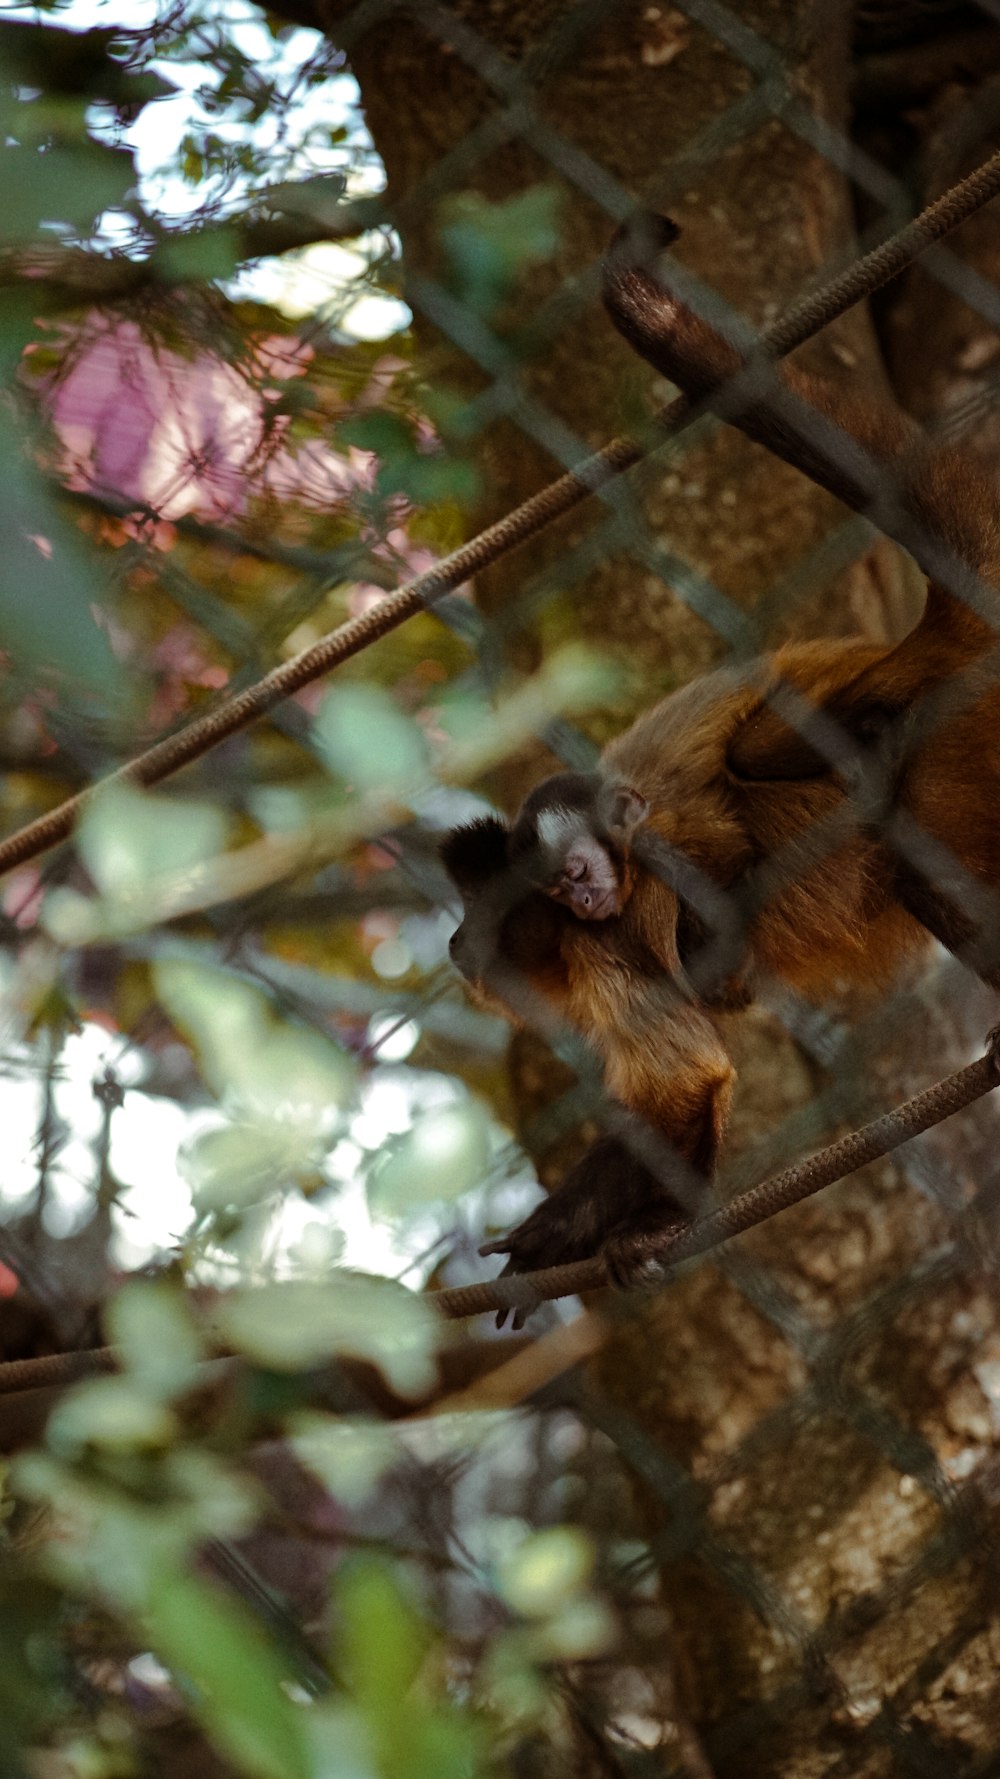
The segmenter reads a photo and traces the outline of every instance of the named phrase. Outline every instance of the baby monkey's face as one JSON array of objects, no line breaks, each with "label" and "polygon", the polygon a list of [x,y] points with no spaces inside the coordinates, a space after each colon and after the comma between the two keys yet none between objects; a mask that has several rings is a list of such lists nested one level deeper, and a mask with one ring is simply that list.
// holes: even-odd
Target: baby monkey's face
[{"label": "baby monkey's face", "polygon": [[536,787],[527,797],[511,831],[510,852],[512,860],[518,861],[535,887],[585,921],[603,921],[620,913],[630,893],[629,860],[633,835],[648,813],[648,806],[637,790],[596,773],[557,774]]},{"label": "baby monkey's face", "polygon": [[582,921],[602,921],[620,913],[625,899],[625,861],[620,851],[594,834],[581,812],[558,808],[544,809],[536,819],[535,870],[538,886],[545,894],[568,908]]},{"label": "baby monkey's face", "polygon": [[442,858],[463,899],[463,919],[450,940],[450,955],[479,1004],[500,1007],[518,1022],[530,1021],[540,999],[549,1005],[561,1003],[566,987],[561,944],[567,921],[604,922],[620,914],[631,893],[633,875],[630,863],[631,836],[647,814],[647,805],[636,791],[596,774],[559,774],[532,790],[512,826],[492,815],[452,831],[442,845]]}]

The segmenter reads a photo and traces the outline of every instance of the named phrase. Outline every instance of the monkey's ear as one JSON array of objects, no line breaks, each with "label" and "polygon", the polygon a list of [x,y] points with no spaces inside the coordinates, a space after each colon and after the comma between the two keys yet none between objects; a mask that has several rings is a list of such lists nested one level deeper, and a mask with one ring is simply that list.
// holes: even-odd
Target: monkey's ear
[{"label": "monkey's ear", "polygon": [[609,816],[609,824],[612,829],[629,837],[649,813],[649,804],[639,791],[630,785],[618,784],[611,788]]},{"label": "monkey's ear", "polygon": [[452,830],[441,843],[440,854],[446,870],[460,891],[476,891],[507,867],[509,831],[506,823],[498,816],[486,816]]}]

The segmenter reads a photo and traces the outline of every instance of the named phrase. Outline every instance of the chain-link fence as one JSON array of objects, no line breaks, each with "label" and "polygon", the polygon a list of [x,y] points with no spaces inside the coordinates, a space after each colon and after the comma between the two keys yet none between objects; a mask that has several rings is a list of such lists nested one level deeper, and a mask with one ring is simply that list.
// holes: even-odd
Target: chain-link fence
[{"label": "chain-link fence", "polygon": [[[576,4],[492,9],[468,6],[279,8],[276,17],[323,33],[293,74],[266,75],[280,182],[248,204],[191,138],[211,198],[183,228],[133,209],[131,240],[67,247],[12,234],[6,257],[14,387],[32,383],[32,483],[12,484],[27,619],[10,617],[5,932],[11,1029],[4,1076],[15,1141],[0,1245],[6,1439],[27,1497],[87,1528],[58,1585],[100,1598],[91,1564],[169,1531],[167,1557],[193,1549],[272,1638],[285,1691],[316,1703],[322,1754],[291,1755],[178,1630],[205,1606],[148,1578],[106,1589],[101,1608],[153,1627],[123,1650],[79,1636],[76,1709],[91,1725],[124,1696],[141,1760],[169,1772],[185,1673],[218,1758],[245,1772],[610,1772],[981,1775],[1000,1769],[994,1524],[1000,1391],[993,1046],[997,896],[989,865],[996,371],[1000,13],[990,6],[838,10]],[[488,870],[492,956],[522,1023],[511,1061],[497,1008],[467,1005],[445,951],[459,901],[437,857],[442,834],[558,770],[592,772],[601,745],[662,696],[713,671],[709,687],[760,686],[755,660],[791,637],[823,648],[754,692],[753,718],[779,736],[765,819],[724,868],[686,848],[666,792],[633,869],[660,884],[677,969],[648,950],[619,959],[626,1010],[651,992],[683,1071],[694,1008],[739,1070],[735,1115],[712,1183],[695,1179],[655,1033],[640,1061],[656,1092],[618,1093],[613,1034],[564,992],[574,926],[516,860]],[[648,1237],[664,1286],[565,1302],[607,1278],[602,1259],[490,1289],[476,1246],[531,1210],[531,1164],[554,1190],[602,1133],[628,1193],[665,1190],[696,1222]],[[726,360],[675,352],[655,381],[617,344],[598,304],[603,248],[638,207],[678,212],[681,244],[650,273]],[[321,240],[365,246],[318,319],[247,320],[211,257],[224,237],[236,264]],[[431,1287],[451,1315],[519,1304],[533,1315],[515,1341],[470,1327],[433,1373],[426,1323],[336,1265]],[[344,79],[347,57],[372,137],[341,131],[347,175],[283,147],[307,93]],[[410,1622],[409,1575],[442,1640],[443,1703],[393,1717],[419,1663],[380,1667],[386,1625]],[[897,698],[837,699],[919,621],[923,592],[882,536],[903,546],[937,585],[941,619]],[[326,1720],[330,1586],[351,1699],[400,1739],[358,1754]],[[98,1316],[122,1274],[168,1275],[170,1258],[207,1321],[194,1350],[173,1297]],[[360,341],[346,321],[361,284],[397,300],[400,267],[415,346]],[[689,796],[741,807],[729,765],[692,766],[682,720],[673,747]],[[8,25],[15,88],[41,84],[49,24]],[[523,973],[510,929],[547,899],[551,953]],[[928,450],[864,430],[874,402],[927,422]],[[392,1557],[385,1615],[344,1555]],[[75,526],[88,542],[64,636],[59,606]],[[448,1710],[469,1710],[489,1743],[434,1741]],[[185,1186],[158,1225],[148,1183],[178,1170]],[[66,1381],[107,1367],[127,1390],[64,1395]],[[201,53],[218,73],[226,22],[208,13]],[[971,453],[928,497],[924,465]],[[839,919],[841,965],[808,971]],[[786,380],[779,361],[806,345],[807,383]],[[232,1471],[262,1493],[220,1508]],[[80,628],[93,593],[110,650]],[[148,793],[185,767],[194,795]],[[917,923],[942,947],[909,957]],[[558,1269],[558,1220],[541,1260]]]}]

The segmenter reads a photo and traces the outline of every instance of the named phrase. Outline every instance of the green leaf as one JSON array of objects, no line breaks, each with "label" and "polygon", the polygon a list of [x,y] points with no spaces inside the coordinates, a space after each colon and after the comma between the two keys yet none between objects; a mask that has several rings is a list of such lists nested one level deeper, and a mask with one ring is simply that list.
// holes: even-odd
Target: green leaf
[{"label": "green leaf", "polygon": [[202,1215],[233,1209],[243,1209],[280,1190],[314,1167],[317,1159],[313,1128],[303,1131],[290,1122],[256,1120],[232,1123],[200,1132],[182,1146],[178,1156],[179,1172],[191,1189],[198,1212]]},{"label": "green leaf", "polygon": [[94,616],[105,594],[93,559],[75,527],[67,524],[37,472],[26,461],[10,413],[0,408],[0,531],[4,540],[0,572],[0,645],[23,678],[52,683],[68,703],[80,705],[97,695],[107,705],[124,710],[128,681]]},{"label": "green leaf", "polygon": [[534,1654],[532,1633],[520,1625],[494,1636],[489,1648],[485,1651],[480,1677],[483,1693],[492,1708],[508,1726],[525,1726],[543,1719],[549,1707],[552,1688],[539,1669]]},{"label": "green leaf", "polygon": [[46,146],[43,152],[33,147],[13,146],[0,147],[0,177],[3,181],[4,202],[0,212],[0,246],[18,246],[43,236],[42,224],[64,225],[78,236],[86,236],[105,210],[122,206],[134,188],[135,178],[131,153],[84,140],[74,147]]},{"label": "green leaf", "polygon": [[0,1770],[13,1776],[26,1771],[20,1764],[24,1743],[35,1737],[45,1723],[69,1704],[62,1694],[68,1678],[60,1642],[60,1620],[65,1628],[66,1604],[53,1585],[45,1581],[8,1547],[0,1571]]},{"label": "green leaf", "polygon": [[378,1755],[376,1771],[387,1779],[470,1779],[477,1770],[475,1724],[445,1702],[440,1707],[429,1697],[423,1669],[431,1642],[428,1628],[387,1560],[359,1556],[345,1565],[337,1586],[340,1658],[345,1680],[367,1724],[369,1738]]},{"label": "green leaf", "polygon": [[440,233],[452,270],[454,283],[462,302],[488,316],[512,289],[521,266],[554,256],[559,244],[557,213],[560,196],[557,186],[538,183],[503,202],[492,203],[475,193],[463,193],[451,199],[445,207],[446,220]]},{"label": "green leaf", "polygon": [[167,1398],[187,1389],[193,1383],[202,1354],[201,1343],[181,1294],[166,1284],[134,1281],[124,1285],[106,1308],[105,1319],[110,1342],[121,1350],[122,1361],[136,1384],[149,1398]]},{"label": "green leaf", "polygon": [[371,453],[383,460],[403,458],[416,454],[416,444],[412,428],[398,415],[383,409],[376,409],[350,416],[337,427],[338,443],[348,447],[352,446]]},{"label": "green leaf", "polygon": [[[154,973],[157,994],[173,1021],[195,1045],[205,1078],[216,1094],[231,1103],[247,1124],[282,1120],[298,1127],[300,1147],[319,1141],[353,1090],[357,1072],[352,1060],[323,1034],[277,1019],[268,996],[233,972],[172,959],[158,961]],[[287,1133],[278,1140],[288,1144]]]},{"label": "green leaf", "polygon": [[313,1779],[386,1779],[373,1743],[370,1728],[363,1714],[351,1705],[340,1700],[315,1700],[306,1716],[305,1725],[311,1751]]},{"label": "green leaf", "polygon": [[243,1094],[261,1114],[275,1116],[286,1113],[299,1119],[312,1116],[344,1102],[355,1083],[355,1070],[349,1058],[321,1033],[288,1023],[274,1021],[268,1033],[266,1056],[249,1058],[239,1077]]},{"label": "green leaf", "polygon": [[147,1626],[152,1648],[162,1662],[192,1689],[194,1710],[218,1749],[253,1779],[311,1779],[301,1718],[282,1687],[288,1675],[276,1652],[246,1611],[207,1583],[174,1570],[164,1570],[155,1576],[149,1591]]},{"label": "green leaf", "polygon": [[162,1403],[139,1388],[127,1377],[114,1376],[85,1381],[58,1402],[48,1422],[47,1440],[53,1451],[66,1455],[75,1455],[91,1444],[118,1451],[155,1449],[167,1446],[177,1432],[174,1417]]},{"label": "green leaf", "polygon": [[618,1629],[613,1615],[605,1601],[594,1595],[587,1594],[567,1600],[536,1632],[533,1639],[533,1648],[537,1659],[548,1661],[566,1661],[589,1660],[605,1654],[614,1644]]},{"label": "green leaf", "polygon": [[243,258],[241,237],[238,230],[220,225],[172,237],[158,246],[154,258],[156,270],[167,282],[180,283],[222,280],[233,276]]},{"label": "green leaf", "polygon": [[400,493],[417,507],[443,502],[469,503],[478,494],[479,478],[471,462],[451,457],[440,448],[429,449],[421,445],[409,424],[397,414],[384,410],[371,410],[348,418],[337,429],[338,443],[374,453],[378,461],[375,489],[385,499]]},{"label": "green leaf", "polygon": [[112,903],[143,905],[153,880],[191,870],[218,854],[224,846],[228,825],[226,815],[214,806],[151,794],[121,780],[98,790],[85,806],[77,834],[77,847],[98,890]]},{"label": "green leaf", "polygon": [[463,745],[473,741],[489,728],[495,717],[495,708],[477,691],[450,686],[443,689],[436,711],[437,726],[452,742]]},{"label": "green leaf", "polygon": [[391,1428],[378,1421],[342,1418],[311,1411],[301,1411],[288,1419],[287,1430],[291,1445],[299,1461],[316,1475],[328,1490],[348,1507],[361,1507],[384,1474],[398,1462],[402,1450]]},{"label": "green leaf", "polygon": [[296,1370],[345,1354],[370,1361],[382,1371],[391,1386],[405,1397],[415,1397],[431,1387],[435,1377],[434,1354],[443,1327],[430,1304],[392,1281],[335,1271],[322,1285],[313,1281],[279,1282],[227,1295],[215,1309],[215,1320],[227,1342],[259,1362],[279,1370]]},{"label": "green leaf", "polygon": [[189,185],[196,186],[202,182],[205,176],[206,167],[204,154],[192,137],[187,136],[181,146],[180,170],[182,178]]},{"label": "green leaf", "polygon": [[164,958],[154,966],[155,992],[170,1017],[198,1050],[203,1072],[216,1093],[223,1094],[228,1084],[230,1066],[238,1068],[241,1051],[262,1042],[271,1018],[270,1004],[262,991],[235,973],[211,966]]},{"label": "green leaf", "polygon": [[[87,1428],[82,1429],[83,1444],[71,1426],[67,1430],[68,1462],[36,1449],[17,1459],[14,1482],[24,1497],[45,1502],[59,1518],[59,1538],[51,1550],[52,1563],[65,1582],[133,1611],[143,1608],[152,1575],[166,1564],[176,1565],[208,1537],[238,1536],[248,1531],[261,1507],[248,1483],[231,1475],[206,1452],[191,1449],[161,1450],[110,1444],[101,1450],[94,1468],[77,1460],[90,1440]],[[107,1486],[109,1475],[142,1483],[143,1492]]]},{"label": "green leaf", "polygon": [[42,920],[57,942],[71,947],[142,930],[162,919],[164,913],[197,884],[203,869],[223,851],[229,819],[213,806],[151,796],[126,782],[116,781],[98,789],[84,807],[78,834],[78,848],[100,893],[97,898],[86,897],[70,887],[58,886],[46,897]]},{"label": "green leaf", "polygon": [[[347,184],[346,176],[339,172],[332,172],[301,180],[284,181],[264,187],[258,196],[268,210],[284,214],[301,216],[321,223],[336,224],[341,221],[342,202]],[[328,140],[344,140],[345,131],[330,130]]]},{"label": "green leaf", "polygon": [[429,1644],[428,1631],[398,1581],[388,1561],[377,1557],[357,1557],[345,1564],[337,1589],[344,1677],[353,1695],[369,1709],[397,1708],[418,1674]]},{"label": "green leaf", "polygon": [[417,1115],[410,1129],[391,1140],[377,1160],[368,1183],[369,1203],[378,1215],[391,1216],[438,1201],[454,1199],[469,1188],[481,1182],[489,1164],[490,1151],[488,1122],[484,1110],[472,1099],[457,1104],[435,1107]]},{"label": "green leaf", "polygon": [[498,1591],[514,1610],[527,1617],[547,1617],[583,1590],[591,1576],[594,1560],[593,1547],[585,1534],[574,1526],[560,1525],[530,1534],[498,1564]]}]

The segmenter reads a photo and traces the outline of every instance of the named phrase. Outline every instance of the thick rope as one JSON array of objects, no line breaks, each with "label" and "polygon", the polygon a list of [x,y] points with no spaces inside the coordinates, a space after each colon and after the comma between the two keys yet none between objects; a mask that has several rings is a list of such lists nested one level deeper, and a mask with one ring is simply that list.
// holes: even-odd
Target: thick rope
[{"label": "thick rope", "polygon": [[[540,491],[429,570],[398,589],[368,611],[334,629],[316,643],[174,734],[160,740],[100,782],[158,783],[272,709],[276,704],[361,651],[540,531],[677,434],[701,411],[681,396],[658,413],[654,438],[645,442],[622,435]],[[798,301],[762,338],[762,345],[777,358],[787,354],[904,269],[915,257],[1000,193],[1000,150],[981,167],[946,192],[914,220],[813,295]],[[0,842],[0,874],[28,861],[69,835],[93,787],[68,799]]]},{"label": "thick rope", "polygon": [[[1000,1027],[989,1034],[986,1055],[888,1113],[695,1220],[651,1252],[651,1262],[665,1270],[758,1225],[884,1155],[978,1100],[1000,1084]],[[457,1319],[500,1310],[532,1309],[543,1301],[600,1288],[608,1283],[605,1265],[598,1257],[527,1274],[503,1276],[494,1281],[429,1292],[425,1296],[445,1318]],[[69,1383],[91,1372],[115,1369],[117,1350],[107,1347],[0,1363],[0,1397],[28,1389]]]},{"label": "thick rope", "polygon": [[[1000,1031],[990,1033],[985,1056],[907,1101],[903,1105],[744,1192],[668,1237],[649,1256],[655,1265],[666,1268],[709,1249],[757,1225],[891,1151],[992,1091],[1000,1081]],[[599,1288],[609,1283],[604,1262],[597,1257],[522,1275],[501,1276],[498,1280],[428,1293],[440,1313],[453,1319],[495,1310],[532,1308],[539,1302]]]},{"label": "thick rope", "polygon": [[114,1370],[117,1362],[116,1349],[106,1347],[49,1354],[31,1358],[9,1361],[0,1364],[0,1395],[57,1385],[69,1384],[96,1371]]}]

